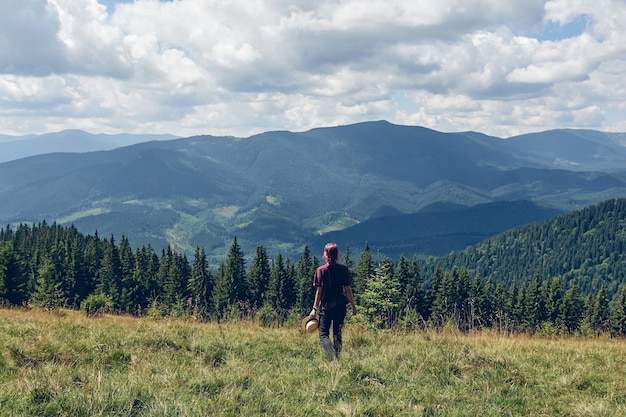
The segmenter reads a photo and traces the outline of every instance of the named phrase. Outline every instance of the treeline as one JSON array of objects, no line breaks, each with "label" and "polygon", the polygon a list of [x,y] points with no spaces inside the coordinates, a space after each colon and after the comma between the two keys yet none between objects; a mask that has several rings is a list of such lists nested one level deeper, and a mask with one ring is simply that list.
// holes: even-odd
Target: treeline
[{"label": "treeline", "polygon": [[[110,312],[137,315],[160,315],[189,316],[203,320],[244,317],[267,323],[279,323],[308,314],[313,302],[312,276],[320,261],[306,245],[297,263],[279,254],[270,260],[265,248],[259,244],[248,265],[235,237],[225,260],[214,271],[209,268],[204,248],[197,247],[191,262],[185,255],[169,248],[157,253],[149,246],[133,250],[123,235],[118,245],[113,236],[104,240],[97,235],[83,235],[75,228],[43,223],[37,225],[0,228],[0,304],[15,306],[37,306],[50,309],[61,307],[85,310],[88,314]],[[584,295],[575,282],[566,283],[561,276],[549,277],[536,274],[531,278],[496,282],[492,275],[471,274],[469,269],[454,266],[449,269],[438,267],[428,276],[423,275],[424,261],[416,257],[374,261],[367,244],[354,264],[347,247],[342,260],[352,271],[354,292],[361,314],[351,319],[376,328],[416,328],[453,326],[463,331],[492,328],[500,331],[536,333],[607,333],[626,336],[626,286],[622,285],[614,303],[610,303],[604,286],[596,292]]]},{"label": "treeline", "polygon": [[313,305],[312,277],[318,262],[306,247],[299,261],[295,263],[279,254],[271,261],[264,247],[259,245],[250,267],[246,268],[244,255],[235,237],[225,261],[214,271],[210,270],[204,248],[197,247],[191,263],[186,255],[168,248],[158,253],[150,246],[132,249],[127,238],[123,236],[118,245],[113,236],[104,240],[96,234],[84,236],[73,226],[65,228],[57,224],[50,225],[43,223],[31,226],[22,224],[13,231],[10,226],[0,230],[0,303],[17,306],[32,305],[48,308],[84,308],[89,312],[102,310],[143,316],[149,312],[167,315],[189,314],[203,319],[226,316],[235,308],[242,314],[254,313],[264,308],[280,318],[293,311],[300,314]]},{"label": "treeline", "polygon": [[434,259],[426,264],[424,269],[427,274],[432,274],[438,265],[448,271],[455,266],[461,268],[465,267],[482,276],[490,275],[508,284],[522,277],[533,277],[536,273],[543,277],[561,277],[567,288],[574,283],[583,294],[598,293],[603,286],[609,299],[615,301],[619,295],[621,287],[626,281],[626,198],[613,199],[559,216],[544,222],[527,224],[495,236],[479,244],[469,247],[465,250]]}]

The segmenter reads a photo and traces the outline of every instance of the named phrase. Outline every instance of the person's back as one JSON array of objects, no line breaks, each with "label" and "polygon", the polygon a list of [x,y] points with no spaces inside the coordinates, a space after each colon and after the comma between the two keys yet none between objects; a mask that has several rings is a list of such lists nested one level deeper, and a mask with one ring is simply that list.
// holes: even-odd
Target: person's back
[{"label": "person's back", "polygon": [[344,265],[338,263],[332,264],[327,263],[318,268],[317,275],[319,276],[322,289],[322,296],[320,308],[321,310],[325,310],[333,308],[338,305],[343,304],[345,305],[348,301],[345,295],[344,287],[351,285],[351,281],[349,269]]},{"label": "person's back", "polygon": [[[351,279],[349,270],[346,266],[339,264],[339,251],[337,245],[329,242],[324,249],[324,257],[328,263],[319,267],[316,271],[313,284],[316,288],[315,298],[313,308],[309,316],[314,317],[319,312],[319,324],[318,329],[321,345],[330,360],[335,359],[339,356],[342,346],[342,330],[346,314],[346,304],[351,303],[353,315],[357,313],[356,307],[351,289]],[[332,325],[334,342],[332,345],[329,338],[331,323]]]}]

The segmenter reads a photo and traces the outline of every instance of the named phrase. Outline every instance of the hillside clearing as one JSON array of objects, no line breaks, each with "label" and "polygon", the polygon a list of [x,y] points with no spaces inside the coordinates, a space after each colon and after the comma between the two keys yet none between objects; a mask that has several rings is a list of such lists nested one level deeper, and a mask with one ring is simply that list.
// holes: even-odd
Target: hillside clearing
[{"label": "hillside clearing", "polygon": [[408,334],[365,331],[350,323],[346,328],[344,355],[337,364],[324,361],[315,335],[304,335],[296,326],[281,328],[264,328],[248,322],[200,323],[178,320],[155,320],[113,316],[89,319],[74,310],[55,313],[15,310],[0,310],[0,414],[4,416],[74,416],[78,415],[137,416],[270,415],[274,416],[359,415],[385,416],[412,415],[516,415],[621,416],[626,413],[626,362],[623,339],[596,339],[507,337],[492,333],[466,335],[455,333],[422,333]]}]

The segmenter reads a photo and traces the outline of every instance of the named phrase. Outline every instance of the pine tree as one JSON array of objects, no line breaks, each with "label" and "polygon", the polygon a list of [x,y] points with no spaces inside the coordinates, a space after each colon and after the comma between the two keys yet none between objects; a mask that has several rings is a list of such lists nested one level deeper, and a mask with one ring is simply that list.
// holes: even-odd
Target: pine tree
[{"label": "pine tree", "polygon": [[495,287],[492,276],[488,276],[478,292],[478,297],[477,304],[478,314],[481,320],[481,324],[487,326],[491,326],[495,321],[494,307]]},{"label": "pine tree", "polygon": [[194,254],[194,260],[191,271],[191,277],[188,286],[188,291],[193,301],[194,308],[200,316],[204,318],[208,316],[211,306],[211,300],[214,283],[213,278],[209,269],[204,247],[201,248],[197,247]]},{"label": "pine tree", "polygon": [[564,294],[564,285],[561,277],[557,276],[551,280],[546,282],[544,292],[545,296],[544,296],[546,308],[546,317],[549,322],[555,326],[558,326],[558,318],[561,314],[562,302]]},{"label": "pine tree", "polygon": [[455,301],[455,288],[456,290],[455,276],[458,276],[458,269],[454,268],[452,273],[448,272],[444,272],[435,290],[431,312],[431,319],[436,326],[439,327],[443,326],[447,321],[453,319],[454,315]]},{"label": "pine tree", "polygon": [[82,288],[81,293],[87,295],[95,291],[96,286],[98,286],[100,282],[99,274],[103,257],[103,243],[100,239],[96,230],[94,236],[88,236],[86,239],[86,243],[83,252],[84,268],[85,279],[78,283]]},{"label": "pine tree", "polygon": [[591,328],[597,332],[604,332],[610,330],[610,316],[609,303],[604,286],[602,285],[595,298],[594,298],[591,310],[590,321]]},{"label": "pine tree", "polygon": [[51,261],[55,270],[54,274],[57,278],[59,286],[60,295],[65,301],[68,307],[78,307],[79,303],[76,303],[75,291],[76,281],[76,271],[75,264],[71,258],[71,251],[69,247],[69,242],[63,238],[61,234],[57,233],[54,238],[55,239],[51,246],[47,251],[48,257]]},{"label": "pine tree", "polygon": [[529,316],[532,320],[531,327],[531,332],[537,330],[546,319],[546,315],[545,302],[543,298],[543,294],[541,285],[538,274],[536,274],[530,285],[528,293],[528,298]]},{"label": "pine tree", "polygon": [[135,258],[129,243],[128,238],[123,235],[119,246],[120,268],[120,284],[121,288],[120,292],[119,309],[128,313],[132,312],[136,305],[136,295],[137,285],[134,281],[134,270],[136,265]]},{"label": "pine tree", "polygon": [[68,262],[71,266],[74,279],[73,299],[72,304],[77,307],[79,307],[81,303],[93,290],[93,281],[92,276],[89,275],[84,255],[86,242],[83,236],[79,234],[77,230],[73,229],[73,234],[69,239],[69,250],[68,254],[69,258]]},{"label": "pine tree", "polygon": [[96,287],[96,291],[107,295],[114,303],[115,309],[119,308],[119,304],[121,291],[121,266],[118,249],[113,236],[111,236],[110,240],[105,242],[104,252],[102,261],[102,265],[98,273],[98,281]]},{"label": "pine tree", "polygon": [[421,274],[421,268],[417,256],[413,255],[409,268],[409,278],[405,288],[405,297],[407,308],[416,311],[422,318],[427,316],[427,310],[425,304],[425,296]]},{"label": "pine tree", "polygon": [[[300,315],[307,314],[310,310],[314,300],[314,292],[312,288],[313,276],[312,272],[313,268],[313,262],[308,245],[305,245],[303,252],[296,266],[295,271],[296,291],[295,310]],[[346,256],[348,253],[348,249],[346,249]]]},{"label": "pine tree", "polygon": [[430,286],[425,294],[425,301],[426,319],[432,322],[435,326],[439,326],[441,320],[435,317],[435,314],[439,314],[439,312],[434,310],[438,309],[438,307],[435,307],[435,300],[442,284],[444,279],[444,274],[443,270],[440,265],[437,265],[434,273],[431,278]]},{"label": "pine tree", "polygon": [[[342,263],[350,270],[351,274],[354,266],[351,257],[351,252],[350,248],[347,244],[342,259],[343,259]],[[308,246],[305,248],[308,249]]]},{"label": "pine tree", "polygon": [[407,290],[410,284],[411,279],[408,262],[404,255],[401,255],[396,265],[394,275],[399,283],[401,295],[399,304],[398,309],[401,311],[405,311],[409,304],[409,298],[410,296]]},{"label": "pine tree", "polygon": [[6,303],[17,306],[22,305],[26,300],[28,295],[27,290],[27,281],[24,269],[18,255],[14,249],[12,243],[0,243],[0,304]]},{"label": "pine tree", "polygon": [[265,303],[274,309],[283,313],[290,307],[285,304],[284,294],[282,294],[284,286],[284,281],[287,280],[287,274],[282,255],[278,254],[272,264],[270,275],[270,279],[266,295]]},{"label": "pine tree", "polygon": [[240,301],[246,301],[248,298],[248,294],[246,282],[247,276],[245,265],[245,260],[244,255],[239,245],[236,237],[235,237],[229,251],[228,257],[226,263],[225,273],[227,276],[227,280],[230,285],[229,294],[229,304],[233,304]]},{"label": "pine tree", "polygon": [[166,280],[164,284],[163,293],[163,301],[171,308],[176,308],[177,312],[180,313],[185,309],[185,305],[187,298],[187,291],[190,272],[189,269],[189,265],[186,256],[173,251],[171,260],[169,263],[169,267]]},{"label": "pine tree", "polygon": [[366,243],[365,247],[359,258],[353,278],[353,283],[354,295],[358,303],[360,296],[364,291],[370,278],[375,274],[373,261],[368,243]]},{"label": "pine tree", "polygon": [[398,314],[398,309],[400,298],[400,284],[393,274],[393,264],[389,258],[385,258],[377,268],[374,273],[367,282],[366,288],[362,295],[361,300],[362,308],[364,313],[375,327],[390,328],[394,325]]},{"label": "pine tree", "polygon": [[482,282],[480,276],[476,273],[470,287],[468,302],[470,310],[469,313],[470,313],[469,318],[470,329],[478,329],[482,327],[484,320],[481,314],[480,302],[482,289]]},{"label": "pine tree", "polygon": [[528,298],[528,293],[527,282],[523,281],[519,287],[514,301],[513,302],[512,317],[519,328],[524,331],[531,331],[531,323],[530,312],[527,304]]},{"label": "pine tree", "polygon": [[296,301],[296,293],[295,270],[295,266],[291,260],[287,257],[284,264],[284,275],[280,282],[279,301],[281,306],[287,310],[291,310],[294,306]]},{"label": "pine tree", "polygon": [[613,316],[612,322],[613,330],[614,334],[621,336],[626,336],[626,284],[623,284],[616,303]]},{"label": "pine tree", "polygon": [[470,314],[469,297],[471,285],[470,281],[469,272],[466,268],[462,268],[453,275],[455,285],[454,296],[454,315],[457,328],[463,331],[467,331],[469,327]]},{"label": "pine tree", "polygon": [[224,317],[227,313],[226,308],[232,303],[233,295],[232,284],[229,279],[229,275],[226,274],[226,264],[222,261],[218,266],[212,300],[215,312],[217,313],[218,317]]},{"label": "pine tree", "polygon": [[131,313],[141,313],[143,309],[148,307],[148,298],[150,294],[149,286],[151,280],[156,280],[155,276],[158,270],[158,266],[153,270],[150,269],[150,257],[153,252],[144,246],[136,251],[134,258],[135,260],[135,265],[133,270],[131,282],[127,283],[128,287],[127,289]]},{"label": "pine tree", "polygon": [[584,301],[581,296],[577,286],[573,281],[571,285],[565,294],[563,299],[562,310],[558,322],[559,327],[563,328],[566,332],[571,334],[578,330],[584,315]]},{"label": "pine tree", "polygon": [[37,273],[37,283],[31,300],[35,306],[42,307],[50,311],[63,305],[65,301],[62,297],[62,291],[60,287],[61,286],[57,276],[55,276],[55,268],[53,263],[49,258],[45,258]]},{"label": "pine tree", "polygon": [[258,245],[256,249],[255,255],[247,275],[247,284],[249,295],[250,304],[253,309],[257,309],[262,306],[265,295],[270,279],[270,267],[266,249],[262,245]]}]

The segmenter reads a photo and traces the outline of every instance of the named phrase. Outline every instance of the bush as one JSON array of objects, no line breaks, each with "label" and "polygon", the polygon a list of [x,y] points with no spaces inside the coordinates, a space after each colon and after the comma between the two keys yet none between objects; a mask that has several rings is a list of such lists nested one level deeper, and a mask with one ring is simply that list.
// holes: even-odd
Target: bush
[{"label": "bush", "polygon": [[278,326],[280,322],[279,318],[279,314],[269,305],[265,304],[256,314],[256,320],[261,326],[268,327],[274,327]]},{"label": "bush", "polygon": [[90,294],[81,304],[81,309],[85,312],[88,317],[100,316],[101,315],[113,311],[113,302],[110,297],[102,293],[98,293],[96,294]]}]

